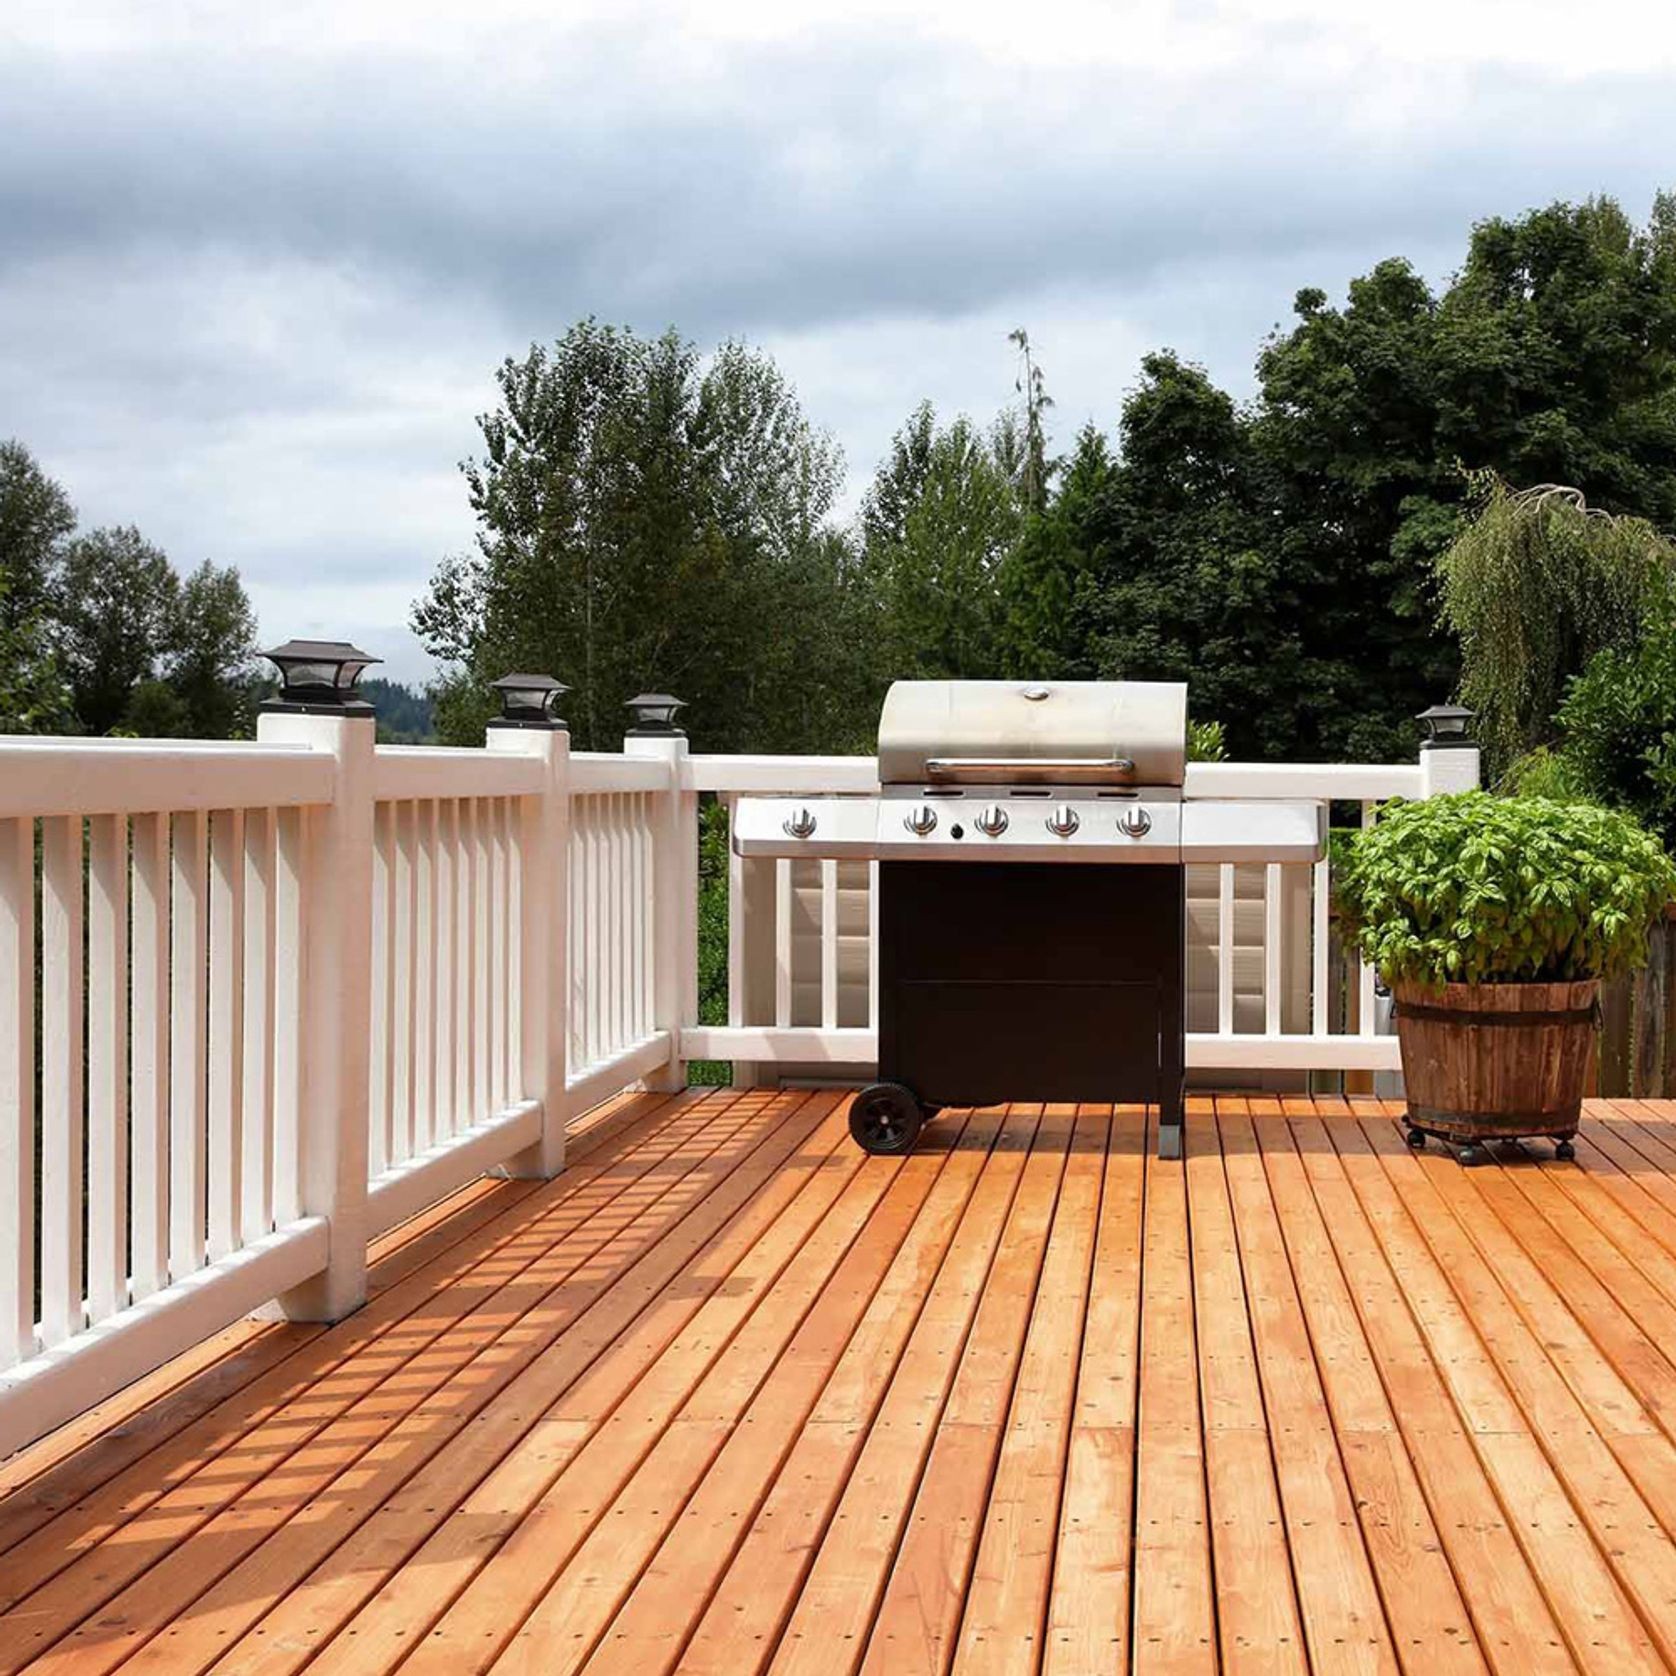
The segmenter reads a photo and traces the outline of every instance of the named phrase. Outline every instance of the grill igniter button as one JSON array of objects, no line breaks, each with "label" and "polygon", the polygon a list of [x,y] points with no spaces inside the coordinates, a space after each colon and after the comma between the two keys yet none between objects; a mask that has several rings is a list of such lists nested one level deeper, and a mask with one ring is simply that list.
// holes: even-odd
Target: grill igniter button
[{"label": "grill igniter button", "polygon": [[806,807],[800,807],[784,820],[783,828],[789,837],[802,840],[812,836],[816,829],[816,818],[812,811]]},{"label": "grill igniter button", "polygon": [[904,825],[910,832],[918,836],[926,836],[934,830],[937,824],[936,811],[928,805],[921,804],[909,811],[904,818]]},{"label": "grill igniter button", "polygon": [[1047,827],[1054,834],[1061,837],[1069,837],[1077,831],[1080,825],[1080,819],[1075,809],[1069,804],[1060,804],[1054,808],[1047,818]]},{"label": "grill igniter button", "polygon": [[1152,820],[1147,810],[1141,807],[1132,807],[1122,811],[1118,818],[1119,829],[1126,835],[1133,839],[1140,839],[1151,829]]},{"label": "grill igniter button", "polygon": [[982,809],[976,818],[975,824],[981,832],[990,837],[999,837],[1007,828],[1009,823],[1006,810],[998,804],[992,804]]}]

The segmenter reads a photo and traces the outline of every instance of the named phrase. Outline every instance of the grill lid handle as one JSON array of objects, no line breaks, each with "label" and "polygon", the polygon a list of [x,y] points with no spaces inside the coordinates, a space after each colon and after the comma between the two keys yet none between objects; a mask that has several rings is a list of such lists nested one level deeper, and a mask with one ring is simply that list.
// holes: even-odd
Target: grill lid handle
[{"label": "grill lid handle", "polygon": [[925,766],[929,778],[974,780],[987,779],[1021,781],[1039,779],[1062,782],[1103,781],[1113,776],[1133,775],[1135,768],[1134,759],[1115,756],[1101,759],[1080,758],[943,757],[927,759]]}]

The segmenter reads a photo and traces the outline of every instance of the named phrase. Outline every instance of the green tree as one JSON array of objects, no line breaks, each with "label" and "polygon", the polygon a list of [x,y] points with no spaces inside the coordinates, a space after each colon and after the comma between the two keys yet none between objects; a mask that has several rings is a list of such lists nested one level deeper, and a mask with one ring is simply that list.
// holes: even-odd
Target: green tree
[{"label": "green tree", "polygon": [[75,527],[75,514],[65,490],[44,473],[27,449],[15,440],[0,442],[0,733],[69,733],[77,729],[71,691],[54,649],[45,610],[50,582],[64,543]]},{"label": "green tree", "polygon": [[1393,258],[1352,283],[1343,309],[1328,308],[1320,291],[1299,292],[1296,326],[1267,343],[1259,360],[1260,393],[1250,423],[1271,536],[1264,544],[1298,598],[1297,618],[1311,662],[1325,678],[1313,728],[1301,714],[1302,736],[1339,755],[1408,748],[1407,717],[1451,688],[1457,671],[1457,646],[1438,624],[1432,566],[1457,533],[1474,472],[1487,469],[1517,483],[1561,482],[1576,485],[1595,506],[1668,524],[1676,515],[1676,206],[1661,194],[1647,226],[1637,231],[1609,198],[1549,206],[1514,219],[1492,218],[1474,227],[1463,268],[1437,297],[1406,262]]},{"label": "green tree", "polygon": [[1108,502],[1119,474],[1105,437],[1090,423],[1080,431],[1069,459],[1063,463],[1056,493],[1041,511],[1027,516],[1019,540],[1000,565],[998,580],[1003,614],[1004,664],[1009,675],[1064,679],[1090,678],[1096,668],[1090,639],[1090,619],[1100,574],[1102,530],[1108,525]]},{"label": "green tree", "polygon": [[[0,610],[0,734],[64,734],[76,731],[76,719],[69,685],[58,666],[38,616],[9,624]],[[4,607],[6,592],[4,578],[0,578],[0,607]]]},{"label": "green tree", "polygon": [[0,443],[0,727],[7,731],[119,733],[220,738],[248,734],[253,723],[255,617],[236,570],[206,563],[182,580],[165,554],[131,526],[103,528],[75,536],[75,514],[68,497],[19,442]]},{"label": "green tree", "polygon": [[1554,714],[1567,684],[1598,650],[1631,646],[1641,631],[1650,601],[1663,595],[1676,552],[1645,520],[1613,516],[1588,507],[1579,491],[1547,485],[1515,494],[1496,478],[1487,478],[1480,508],[1439,561],[1445,620],[1459,640],[1462,655],[1461,700],[1478,713],[1477,729],[1496,773],[1555,736]]},{"label": "green tree", "polygon": [[113,730],[117,736],[172,739],[192,736],[192,719],[186,703],[168,681],[161,679],[148,679],[137,684],[130,695],[120,724]]},{"label": "green tree", "polygon": [[1297,730],[1303,756],[1384,756],[1412,750],[1412,714],[1450,692],[1456,675],[1453,646],[1436,630],[1429,581],[1431,558],[1453,530],[1452,506],[1463,489],[1452,457],[1441,452],[1437,432],[1434,298],[1407,262],[1390,259],[1351,284],[1344,309],[1329,309],[1321,292],[1305,290],[1296,298],[1297,326],[1267,344],[1257,362],[1261,391],[1249,422],[1252,478],[1262,519],[1264,561],[1287,592],[1273,616],[1293,630],[1297,644],[1274,649],[1298,661],[1279,727]]},{"label": "green tree", "polygon": [[1667,528],[1676,520],[1676,196],[1660,193],[1645,227],[1636,228],[1615,200],[1599,196],[1578,204],[1556,203],[1514,219],[1492,218],[1474,227],[1465,265],[1438,305],[1434,353],[1440,455],[1491,468],[1513,483],[1574,483],[1604,510],[1646,517]]},{"label": "green tree", "polygon": [[1018,328],[1009,333],[1009,341],[1019,350],[1019,371],[1014,386],[1022,401],[1024,425],[1022,459],[1016,477],[1020,501],[1027,513],[1039,514],[1047,508],[1053,465],[1048,456],[1045,422],[1046,410],[1054,404],[1046,391],[1044,373],[1034,359],[1028,331]]},{"label": "green tree", "polygon": [[360,693],[375,710],[379,743],[426,744],[435,742],[434,705],[429,696],[404,684],[374,677],[365,677],[359,684]]},{"label": "green tree", "polygon": [[37,616],[47,605],[52,579],[64,544],[75,528],[76,516],[66,491],[43,472],[29,451],[19,441],[0,441],[0,627],[15,627]]},{"label": "green tree", "polygon": [[513,667],[550,671],[573,686],[566,708],[579,747],[613,746],[622,737],[624,700],[644,688],[666,688],[689,701],[688,724],[709,749],[813,749],[830,742],[865,680],[863,602],[846,549],[833,543],[827,526],[842,467],[835,445],[811,428],[785,379],[767,358],[739,345],[724,345],[708,364],[675,332],[651,341],[589,320],[500,370],[501,406],[480,420],[485,452],[463,468],[479,527],[477,552],[444,562],[412,618],[422,641],[449,669],[438,690],[438,723],[446,738],[472,738],[487,713],[486,683]]},{"label": "green tree", "polygon": [[923,403],[897,435],[862,505],[863,568],[878,611],[880,666],[890,678],[976,678],[1000,674],[1004,620],[999,580],[1025,522],[1015,475],[1011,433],[1003,426],[987,437],[963,416],[940,428],[931,404]]},{"label": "green tree", "polygon": [[1080,542],[1090,567],[1080,615],[1090,671],[1109,677],[1188,680],[1196,711],[1224,718],[1229,745],[1240,755],[1299,754],[1300,692],[1318,681],[1289,613],[1296,600],[1277,568],[1262,507],[1262,485],[1244,417],[1201,369],[1165,351],[1143,359],[1141,382],[1124,401],[1120,425],[1121,460],[1085,500]]},{"label": "green tree", "polygon": [[1122,417],[1120,465],[1096,528],[1082,542],[1098,580],[1086,619],[1086,660],[1114,673],[1189,676],[1207,708],[1226,718],[1237,751],[1308,757],[1380,757],[1412,750],[1412,715],[1454,689],[1460,649],[1441,613],[1435,567],[1467,517],[1473,472],[1490,469],[1509,481],[1574,483],[1593,505],[1667,526],[1676,520],[1676,205],[1661,195],[1646,227],[1637,230],[1610,199],[1558,205],[1474,227],[1463,269],[1436,295],[1405,260],[1391,258],[1352,282],[1341,308],[1315,288],[1297,293],[1294,325],[1269,339],[1258,356],[1258,395],[1244,410],[1173,356],[1150,356]]},{"label": "green tree", "polygon": [[256,667],[257,625],[253,609],[235,567],[218,567],[207,560],[179,582],[167,645],[165,672],[169,684],[184,705],[189,736],[205,738],[246,738],[253,732],[258,672]]},{"label": "green tree", "polygon": [[52,614],[61,663],[70,683],[76,713],[85,731],[102,736],[123,721],[134,687],[157,676],[173,634],[179,602],[179,582],[164,553],[131,527],[96,530],[67,542],[52,582]]}]

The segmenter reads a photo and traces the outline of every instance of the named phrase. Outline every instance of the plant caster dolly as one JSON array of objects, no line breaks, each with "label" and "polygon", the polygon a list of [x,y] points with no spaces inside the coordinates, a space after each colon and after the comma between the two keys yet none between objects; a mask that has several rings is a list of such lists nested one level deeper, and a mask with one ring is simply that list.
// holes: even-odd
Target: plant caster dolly
[{"label": "plant caster dolly", "polygon": [[1571,1161],[1575,1159],[1575,1147],[1573,1141],[1569,1136],[1556,1141],[1554,1148],[1554,1156],[1557,1161]]},{"label": "plant caster dolly", "polygon": [[923,1127],[927,1114],[911,1091],[897,1083],[878,1083],[864,1088],[853,1098],[849,1112],[849,1126],[852,1137],[867,1153],[877,1155],[898,1155],[910,1151]]},{"label": "plant caster dolly", "polygon": [[1409,1147],[1416,1151],[1423,1150],[1426,1146],[1428,1137],[1423,1130],[1411,1127],[1406,1131],[1406,1140]]},{"label": "plant caster dolly", "polygon": [[1458,1145],[1455,1150],[1458,1163],[1465,1168],[1477,1167],[1488,1161],[1488,1153],[1478,1142],[1465,1142]]}]

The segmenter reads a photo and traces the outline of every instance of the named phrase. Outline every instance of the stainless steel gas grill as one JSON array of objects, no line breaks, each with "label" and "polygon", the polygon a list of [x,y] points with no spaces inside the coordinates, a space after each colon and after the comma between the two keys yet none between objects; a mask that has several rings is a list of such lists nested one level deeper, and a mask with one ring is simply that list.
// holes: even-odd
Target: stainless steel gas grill
[{"label": "stainless steel gas grill", "polygon": [[732,840],[740,856],[878,860],[879,1081],[856,1095],[849,1117],[853,1136],[871,1152],[905,1152],[938,1108],[1010,1101],[1150,1101],[1158,1108],[1161,1155],[1180,1157],[1185,1045],[1185,867],[1188,862],[1311,862],[1322,854],[1326,811],[1314,802],[1229,802],[1185,797],[1186,687],[1172,682],[897,682],[887,694],[879,729],[879,797],[739,799]]}]

